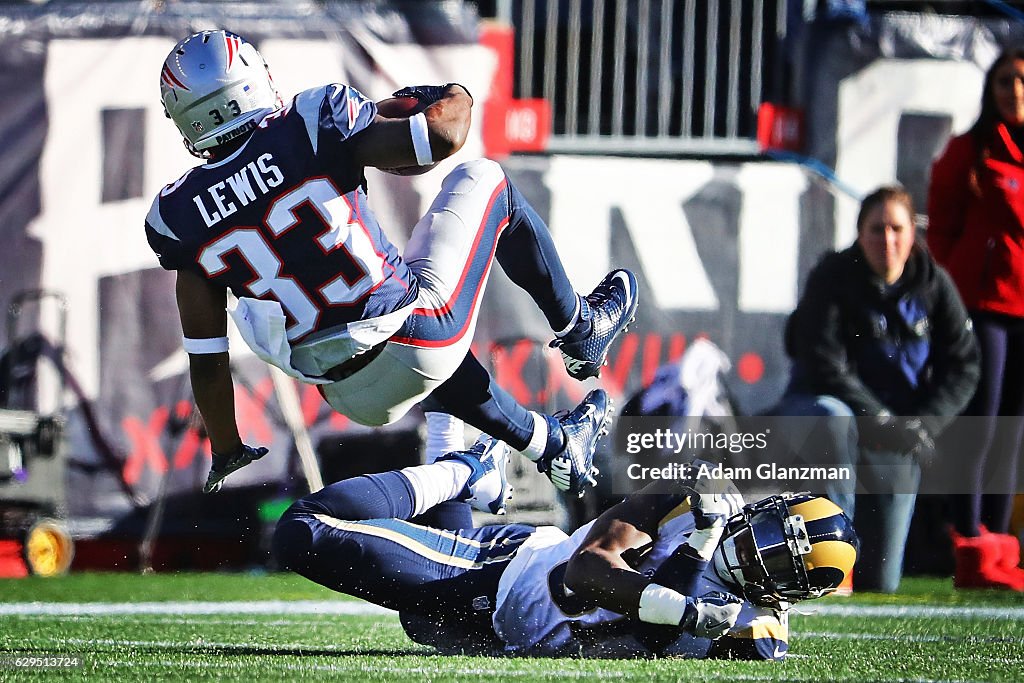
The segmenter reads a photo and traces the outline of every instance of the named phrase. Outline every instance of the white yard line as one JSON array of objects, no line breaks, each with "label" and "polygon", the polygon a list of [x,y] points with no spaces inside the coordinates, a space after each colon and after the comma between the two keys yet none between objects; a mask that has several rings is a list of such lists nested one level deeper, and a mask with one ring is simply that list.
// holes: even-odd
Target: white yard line
[{"label": "white yard line", "polygon": [[968,619],[1024,620],[1024,607],[943,606],[927,605],[842,605],[831,604],[812,606],[800,606],[806,613],[790,612],[791,618],[806,616],[875,617],[919,618]]},{"label": "white yard line", "polygon": [[[343,662],[338,664],[290,664],[276,663],[265,670],[263,674],[269,674],[276,670],[329,672],[334,673],[350,673],[355,672],[379,674],[420,675],[427,677],[441,677],[445,680],[456,680],[463,676],[478,677],[493,677],[497,680],[512,678],[536,679],[539,674],[535,671],[518,671],[506,669],[450,666],[424,667],[404,667],[354,662],[347,664]],[[238,664],[212,662],[178,661],[132,662],[128,661],[104,662],[104,666],[124,668],[151,668],[156,665],[172,669],[193,668],[204,670],[216,669],[237,670]],[[543,673],[543,679],[564,678],[569,679],[592,678],[595,674],[590,671],[564,671],[556,673]],[[600,679],[632,677],[632,673],[600,671]],[[773,681],[778,679],[767,676],[763,678],[732,678],[732,680],[756,680]]]},{"label": "white yard line", "polygon": [[366,602],[348,601],[241,601],[237,602],[152,602],[130,603],[44,603],[40,602],[0,604],[0,616],[42,615],[47,616],[86,615],[98,616],[143,614],[152,615],[179,615],[251,614],[290,615],[395,615],[395,612]]},{"label": "white yard line", "polygon": [[[93,602],[77,603],[0,603],[0,616],[97,616],[120,615],[175,615],[263,614],[280,616],[303,615],[396,615],[394,611],[363,602],[353,601],[305,601],[176,602],[106,603]],[[791,617],[797,620],[806,616],[924,618],[1015,620],[1024,620],[1024,607],[943,606],[929,605],[832,605],[805,606],[806,613],[791,612]]]}]

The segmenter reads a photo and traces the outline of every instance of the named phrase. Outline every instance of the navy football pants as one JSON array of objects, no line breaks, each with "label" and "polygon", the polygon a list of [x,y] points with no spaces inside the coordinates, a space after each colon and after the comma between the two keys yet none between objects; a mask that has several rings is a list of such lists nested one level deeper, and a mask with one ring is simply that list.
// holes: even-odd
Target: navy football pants
[{"label": "navy football pants", "polygon": [[295,502],[283,515],[273,537],[273,551],[281,566],[324,586],[398,611],[435,618],[477,623],[482,630],[489,629],[499,578],[519,545],[534,531],[533,527],[520,524],[486,526],[481,528],[444,531],[407,522],[412,512],[412,491],[407,479],[398,472],[362,476],[338,482]]}]

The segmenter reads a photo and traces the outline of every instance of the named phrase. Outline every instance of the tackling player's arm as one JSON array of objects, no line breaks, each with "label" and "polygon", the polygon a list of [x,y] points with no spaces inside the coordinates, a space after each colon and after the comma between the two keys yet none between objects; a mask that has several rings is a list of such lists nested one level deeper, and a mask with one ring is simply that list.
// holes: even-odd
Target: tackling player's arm
[{"label": "tackling player's arm", "polygon": [[[190,378],[196,404],[203,418],[214,453],[234,453],[242,447],[235,417],[233,388],[228,351],[211,353],[189,353]],[[177,272],[176,297],[184,337],[189,340],[224,340],[227,334],[226,289],[209,282],[194,272],[182,270]]]},{"label": "tackling player's arm", "polygon": [[[728,513],[728,503],[721,494],[702,494],[691,489],[679,494],[657,494],[649,487],[602,514],[594,523],[581,545],[569,560],[564,580],[566,587],[584,599],[621,614],[632,616],[647,624],[681,627],[695,636],[715,639],[725,634],[735,623],[740,611],[741,599],[728,593],[711,593],[697,597],[692,595],[697,580],[707,566],[723,530]],[[623,556],[626,552],[647,546],[657,537],[659,528],[668,517],[689,512],[694,515],[696,529],[660,566],[652,578],[635,571]]]},{"label": "tackling player's arm", "polygon": [[[669,496],[657,494],[646,495],[642,492],[628,498],[599,516],[581,545],[569,560],[564,579],[566,586],[581,597],[620,614],[636,614],[641,594],[651,582],[649,578],[633,569],[623,557],[623,553],[650,545],[657,534],[657,523],[675,506]],[[682,497],[678,497],[676,504],[682,503]]]},{"label": "tackling player's arm", "polygon": [[[424,165],[444,159],[458,152],[465,143],[470,128],[473,99],[466,88],[456,83],[451,83],[444,86],[418,86],[401,90],[397,93],[408,92],[422,101],[429,103],[422,112],[426,126],[420,127],[409,118],[387,118],[378,115],[372,124],[352,138],[351,143],[356,160],[363,166],[390,168]],[[424,163],[422,156],[426,149],[421,147],[420,156],[416,155],[416,140],[429,147],[430,160]]]}]

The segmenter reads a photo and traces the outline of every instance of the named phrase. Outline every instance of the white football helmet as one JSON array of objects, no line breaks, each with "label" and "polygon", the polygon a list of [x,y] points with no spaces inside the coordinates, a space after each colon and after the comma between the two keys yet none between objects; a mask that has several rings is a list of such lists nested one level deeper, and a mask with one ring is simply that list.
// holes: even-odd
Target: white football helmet
[{"label": "white football helmet", "polygon": [[186,147],[196,156],[208,157],[208,150],[249,133],[267,114],[281,108],[282,101],[275,88],[266,63],[254,46],[236,34],[223,30],[210,30],[194,34],[179,42],[169,54],[162,67],[160,78],[161,97],[166,115],[173,121],[184,138]]}]

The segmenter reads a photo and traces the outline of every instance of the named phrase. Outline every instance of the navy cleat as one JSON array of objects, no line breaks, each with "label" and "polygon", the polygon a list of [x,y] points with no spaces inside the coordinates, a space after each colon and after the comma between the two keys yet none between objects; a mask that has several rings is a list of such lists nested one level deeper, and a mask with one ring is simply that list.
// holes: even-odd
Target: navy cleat
[{"label": "navy cleat", "polygon": [[[581,300],[580,322],[576,326],[584,328],[579,331],[575,329],[550,343],[551,347],[560,349],[563,360],[570,376],[580,381],[599,375],[601,367],[605,364],[610,346],[621,333],[634,321],[638,303],[638,284],[634,273],[620,268],[608,274],[591,293]],[[580,325],[588,320],[591,325]]]},{"label": "navy cleat", "polygon": [[463,491],[458,499],[469,503],[474,509],[502,516],[506,511],[506,504],[512,497],[513,488],[509,483],[506,472],[510,457],[510,448],[506,443],[482,433],[476,443],[466,451],[456,451],[442,455],[437,461],[457,461],[465,463],[472,469],[472,473]]},{"label": "navy cleat", "polygon": [[254,461],[263,457],[269,450],[264,447],[256,448],[243,444],[237,452],[230,454],[212,454],[212,465],[206,482],[203,488],[203,493],[211,493],[219,491],[223,484],[223,480],[229,475]]},{"label": "navy cleat", "polygon": [[551,456],[545,456],[537,461],[538,470],[547,475],[557,489],[582,497],[588,487],[596,486],[598,470],[593,464],[596,445],[599,438],[607,434],[610,428],[613,409],[607,393],[601,388],[588,393],[581,403],[573,411],[559,413],[554,416],[561,427],[565,438],[565,445],[561,451]]}]

